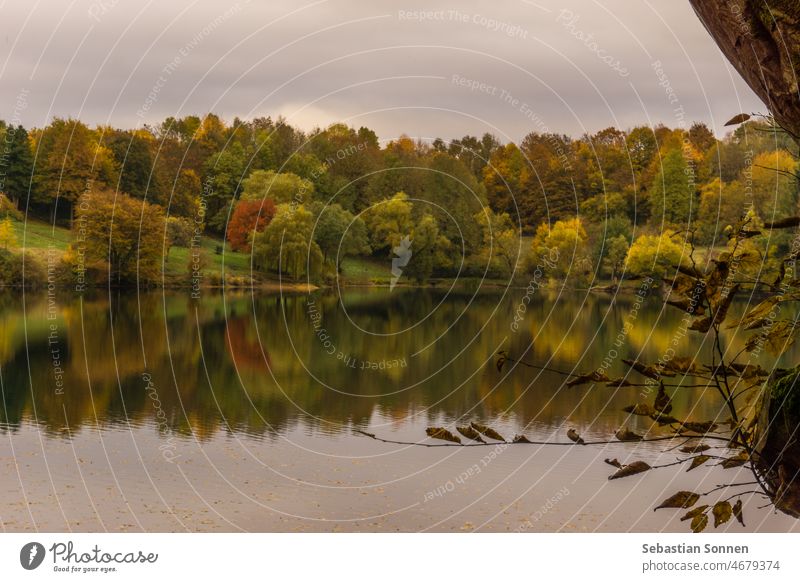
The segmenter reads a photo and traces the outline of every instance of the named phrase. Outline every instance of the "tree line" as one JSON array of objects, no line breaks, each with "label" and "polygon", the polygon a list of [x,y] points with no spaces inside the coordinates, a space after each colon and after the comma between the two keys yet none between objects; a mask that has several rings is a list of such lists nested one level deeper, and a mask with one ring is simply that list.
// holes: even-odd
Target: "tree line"
[{"label": "tree line", "polygon": [[[93,265],[121,281],[159,278],[163,255],[173,246],[191,247],[199,235],[224,239],[231,251],[251,253],[257,271],[318,279],[333,275],[346,257],[389,258],[404,238],[410,239],[413,256],[403,274],[413,280],[460,275],[501,279],[532,272],[543,256],[560,256],[545,276],[586,282],[596,278],[618,279],[625,273],[653,273],[681,258],[679,234],[709,248],[726,241],[726,228],[749,213],[756,223],[795,214],[798,200],[794,143],[766,122],[750,120],[720,140],[701,122],[686,128],[640,126],[624,131],[612,127],[576,138],[558,134],[530,132],[520,143],[503,143],[491,134],[425,142],[402,136],[382,144],[373,130],[338,124],[304,133],[280,118],[235,119],[230,124],[211,114],[166,119],[159,125],[127,130],[104,126],[91,128],[76,119],[54,119],[47,127],[30,129],[0,122],[0,212],[7,221],[28,216],[72,226],[74,240],[61,259],[67,272]],[[787,250],[789,240],[775,237],[752,242],[765,260]],[[9,263],[9,226],[0,228],[3,262]]]}]

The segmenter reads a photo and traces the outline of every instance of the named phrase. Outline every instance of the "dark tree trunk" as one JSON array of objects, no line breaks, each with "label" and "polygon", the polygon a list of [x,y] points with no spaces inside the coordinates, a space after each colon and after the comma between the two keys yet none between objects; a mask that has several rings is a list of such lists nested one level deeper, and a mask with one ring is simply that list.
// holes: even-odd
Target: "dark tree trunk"
[{"label": "dark tree trunk", "polygon": [[800,3],[796,0],[689,0],[695,11],[722,51],[752,89],[765,103],[778,124],[790,134],[796,141],[800,141],[800,98],[797,73],[800,68]]}]

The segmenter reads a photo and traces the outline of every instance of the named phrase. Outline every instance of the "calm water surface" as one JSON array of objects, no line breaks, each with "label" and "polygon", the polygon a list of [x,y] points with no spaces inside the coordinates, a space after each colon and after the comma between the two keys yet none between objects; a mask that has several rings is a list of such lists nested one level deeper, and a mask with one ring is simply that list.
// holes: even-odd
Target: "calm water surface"
[{"label": "calm water surface", "polygon": [[[687,531],[676,513],[651,511],[658,501],[680,489],[706,491],[724,482],[753,480],[747,471],[702,467],[688,474],[679,466],[613,482],[605,457],[665,464],[675,460],[674,443],[616,444],[589,447],[540,445],[434,448],[378,442],[354,432],[359,428],[391,441],[425,442],[425,428],[479,421],[493,426],[508,439],[518,433],[537,441],[566,442],[566,428],[576,427],[586,440],[606,440],[622,425],[645,432],[652,424],[621,412],[625,405],[653,400],[639,388],[564,387],[564,376],[527,367],[496,369],[494,355],[500,348],[530,363],[568,372],[593,370],[605,362],[612,377],[626,374],[622,357],[654,361],[673,347],[679,355],[709,354],[702,335],[684,335],[680,313],[654,299],[638,304],[633,298],[538,291],[522,313],[522,292],[398,289],[350,289],[306,295],[206,293],[200,301],[173,292],[84,296],[4,293],[0,296],[0,368],[3,407],[0,411],[0,521],[5,531],[240,531]],[[694,388],[674,389],[674,415],[697,420],[726,417],[715,394]],[[799,522],[761,508],[755,498],[746,504],[747,531],[795,531]],[[725,343],[738,350],[743,338],[730,336]],[[793,348],[784,361],[797,361],[800,351]]]}]

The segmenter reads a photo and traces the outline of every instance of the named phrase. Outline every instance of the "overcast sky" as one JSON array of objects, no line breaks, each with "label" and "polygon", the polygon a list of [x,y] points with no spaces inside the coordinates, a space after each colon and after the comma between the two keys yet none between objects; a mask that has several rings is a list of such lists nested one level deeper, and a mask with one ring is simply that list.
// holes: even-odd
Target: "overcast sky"
[{"label": "overcast sky", "polygon": [[491,131],[505,140],[518,140],[530,131],[553,131],[577,136],[613,125],[622,128],[662,122],[673,127],[701,119],[722,135],[722,124],[735,113],[766,110],[720,53],[685,0],[504,0],[486,1],[290,0],[0,0],[0,118],[39,127],[55,116],[79,118],[89,123],[129,127],[158,122],[165,117],[215,112],[227,119],[283,114],[292,123],[306,129],[339,121],[374,128],[383,140],[405,133],[418,138],[451,138]]}]

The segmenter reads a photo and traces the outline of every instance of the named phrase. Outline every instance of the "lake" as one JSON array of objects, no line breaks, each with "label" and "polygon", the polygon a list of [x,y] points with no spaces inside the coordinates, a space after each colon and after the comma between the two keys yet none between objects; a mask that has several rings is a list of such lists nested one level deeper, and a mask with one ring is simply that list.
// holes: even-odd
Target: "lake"
[{"label": "lake", "polygon": [[[705,492],[721,484],[753,481],[748,469],[723,469],[708,463],[687,474],[685,464],[613,481],[605,458],[663,464],[677,460],[676,441],[579,446],[513,445],[422,447],[411,443],[445,444],[425,438],[425,428],[478,422],[492,426],[508,439],[520,433],[535,441],[567,443],[566,430],[575,427],[586,440],[609,440],[621,425],[655,436],[668,434],[641,417],[629,417],[622,407],[654,398],[638,387],[564,386],[565,375],[509,363],[498,372],[495,353],[500,349],[525,362],[565,372],[587,372],[604,365],[612,377],[627,373],[622,357],[654,362],[673,346],[677,355],[711,354],[707,339],[693,332],[683,338],[681,314],[657,299],[552,291],[440,289],[359,288],[301,294],[202,291],[200,300],[184,292],[100,293],[83,296],[10,291],[0,293],[0,371],[3,407],[0,411],[0,524],[12,531],[689,531],[677,510],[652,511],[660,501],[680,489]],[[692,420],[727,419],[716,392],[693,388],[673,390],[674,416]],[[797,531],[798,521],[764,507],[759,497],[745,497],[745,529],[733,519],[719,529],[733,531]],[[360,434],[359,429],[402,444],[384,443]],[[744,338],[729,336],[725,344],[738,350]],[[797,347],[784,356],[786,362],[799,360]],[[763,355],[762,366],[775,364]]]}]

